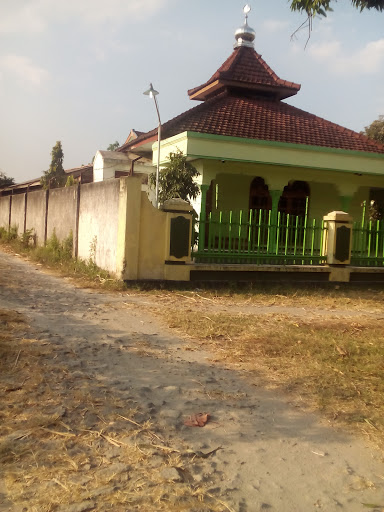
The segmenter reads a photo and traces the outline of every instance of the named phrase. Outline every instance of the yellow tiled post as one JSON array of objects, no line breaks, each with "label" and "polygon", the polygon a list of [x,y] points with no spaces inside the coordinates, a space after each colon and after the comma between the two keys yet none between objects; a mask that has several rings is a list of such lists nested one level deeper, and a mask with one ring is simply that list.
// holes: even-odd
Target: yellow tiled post
[{"label": "yellow tiled post", "polygon": [[192,219],[192,206],[184,200],[175,198],[168,200],[162,205],[162,209],[167,215],[166,226],[165,261],[166,265],[165,272],[165,278],[171,280],[189,280],[189,267],[185,264],[191,262]]},{"label": "yellow tiled post", "polygon": [[349,265],[351,260],[352,223],[352,217],[347,213],[340,211],[333,211],[323,217],[323,219],[327,227],[327,235],[324,240],[323,253],[327,255],[327,263],[330,265]]}]

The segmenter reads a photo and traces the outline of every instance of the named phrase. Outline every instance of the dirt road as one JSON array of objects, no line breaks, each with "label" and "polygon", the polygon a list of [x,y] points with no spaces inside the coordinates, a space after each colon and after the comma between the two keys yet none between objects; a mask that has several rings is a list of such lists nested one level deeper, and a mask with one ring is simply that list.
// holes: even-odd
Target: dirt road
[{"label": "dirt road", "polygon": [[[281,395],[250,383],[243,373],[214,362],[208,352],[187,350],[187,341],[177,337],[150,314],[153,298],[131,293],[104,293],[76,288],[68,280],[43,273],[42,268],[0,251],[0,308],[16,310],[26,316],[38,339],[43,339],[56,349],[58,358],[65,358],[71,371],[87,379],[90,384],[102,379],[104,387],[140,405],[142,420],[150,419],[157,429],[158,434],[177,444],[188,446],[194,454],[206,453],[221,447],[207,458],[201,457],[191,470],[190,477],[194,482],[208,482],[211,495],[226,503],[221,509],[242,512],[272,511],[277,512],[343,511],[348,512],[363,512],[371,504],[370,510],[380,511],[384,505],[384,471],[383,456],[365,441],[334,430],[315,415],[303,412],[294,407]],[[204,428],[192,428],[184,425],[184,417],[199,412],[209,412],[211,419]],[[94,496],[88,505],[68,502],[60,511],[108,510],[98,505],[98,498]],[[4,485],[0,489],[0,511],[39,510],[31,508],[20,509],[12,505],[12,499]],[[106,466],[119,462],[119,454],[104,456]],[[39,493],[39,484],[35,483],[34,494]],[[70,359],[68,350],[77,356]],[[137,510],[129,507],[115,510]],[[144,503],[140,510],[147,510]]]}]

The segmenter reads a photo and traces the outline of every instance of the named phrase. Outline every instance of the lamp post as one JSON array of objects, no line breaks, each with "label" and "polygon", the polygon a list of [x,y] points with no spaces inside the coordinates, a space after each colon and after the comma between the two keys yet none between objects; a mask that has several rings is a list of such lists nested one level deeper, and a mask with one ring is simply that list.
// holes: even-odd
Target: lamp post
[{"label": "lamp post", "polygon": [[142,94],[147,95],[155,100],[154,101],[159,122],[158,127],[158,148],[156,176],[156,190],[155,194],[156,208],[160,207],[159,206],[159,181],[160,159],[160,154],[161,132],[161,123],[159,110],[157,101],[156,96],[160,93],[154,89],[151,82],[149,89]]}]

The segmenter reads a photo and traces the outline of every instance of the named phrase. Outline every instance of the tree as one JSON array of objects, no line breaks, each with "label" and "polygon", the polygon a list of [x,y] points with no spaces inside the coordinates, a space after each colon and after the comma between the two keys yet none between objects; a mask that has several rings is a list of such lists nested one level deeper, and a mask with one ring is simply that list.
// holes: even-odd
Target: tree
[{"label": "tree", "polygon": [[[164,169],[160,170],[159,177],[159,202],[162,203],[167,200],[173,198],[180,198],[186,201],[194,200],[199,195],[200,191],[199,187],[193,179],[200,174],[197,170],[191,163],[187,162],[187,158],[180,150],[175,153],[170,153],[169,157],[169,161]],[[150,183],[152,186],[156,186],[156,173],[152,173],[150,176]]]},{"label": "tree", "polygon": [[[334,4],[335,0],[291,0],[291,11],[298,11],[302,13],[306,13],[308,16],[310,18],[316,15],[326,16],[327,12],[332,11],[331,3]],[[365,9],[375,9],[379,11],[384,11],[384,0],[351,0],[352,5],[361,11]]]},{"label": "tree", "polygon": [[14,184],[14,178],[13,178],[6,176],[6,174],[1,171],[0,172],[0,188],[10,186]]},{"label": "tree", "polygon": [[107,149],[107,151],[113,151],[117,150],[120,146],[120,145],[118,141],[114,141],[116,142],[110,144]]},{"label": "tree", "polygon": [[67,178],[65,185],[65,187],[68,187],[76,185],[77,182],[76,181],[73,176],[74,175],[69,175]]},{"label": "tree", "polygon": [[[200,188],[194,180],[200,174],[194,166],[189,162],[187,162],[187,158],[180,149],[178,151],[169,155],[169,161],[164,169],[160,170],[159,177],[159,203],[164,203],[167,199],[180,198],[189,202],[197,198],[200,192]],[[198,240],[198,232],[196,228],[198,217],[197,211],[193,210],[192,215],[192,236],[191,245],[194,246]],[[149,177],[150,185],[156,187],[156,173],[154,172]]]},{"label": "tree", "polygon": [[[291,4],[291,10],[300,12],[301,13],[306,12],[307,18],[291,36],[292,40],[300,30],[306,27],[308,28],[308,38],[304,48],[306,48],[311,36],[313,17],[317,15],[325,17],[327,16],[327,12],[333,11],[331,4],[333,5],[337,0],[290,0]],[[384,11],[384,0],[350,0],[353,6],[363,11],[365,9],[375,9],[379,11]]]},{"label": "tree", "polygon": [[51,152],[51,157],[52,157],[50,166],[48,170],[44,171],[43,175],[40,180],[41,185],[45,189],[55,188],[64,186],[67,178],[63,167],[63,160],[64,156],[61,144],[61,141],[57,141]]},{"label": "tree", "polygon": [[374,121],[368,126],[365,127],[364,131],[360,132],[364,135],[371,139],[381,143],[384,144],[384,115],[380,115],[378,119]]}]

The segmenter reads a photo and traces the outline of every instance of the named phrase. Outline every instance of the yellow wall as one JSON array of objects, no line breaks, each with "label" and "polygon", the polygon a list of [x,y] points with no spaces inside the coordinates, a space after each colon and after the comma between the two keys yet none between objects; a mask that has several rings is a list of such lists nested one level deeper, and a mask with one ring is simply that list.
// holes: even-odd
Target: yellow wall
[{"label": "yellow wall", "polygon": [[[138,275],[137,279],[148,280],[156,280],[161,279],[181,281],[188,281],[190,269],[189,265],[169,265],[165,263],[169,256],[169,235],[170,221],[174,214],[165,212],[154,207],[149,200],[146,193],[142,191],[141,196],[140,223],[139,228]],[[180,212],[180,215],[187,216],[185,212]]]},{"label": "yellow wall", "polygon": [[141,214],[140,229],[140,241],[138,257],[138,279],[164,279],[165,250],[166,228],[166,221],[167,215],[153,206],[148,199],[146,193],[142,191],[141,196]]}]

